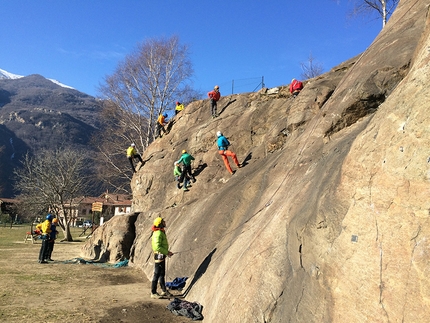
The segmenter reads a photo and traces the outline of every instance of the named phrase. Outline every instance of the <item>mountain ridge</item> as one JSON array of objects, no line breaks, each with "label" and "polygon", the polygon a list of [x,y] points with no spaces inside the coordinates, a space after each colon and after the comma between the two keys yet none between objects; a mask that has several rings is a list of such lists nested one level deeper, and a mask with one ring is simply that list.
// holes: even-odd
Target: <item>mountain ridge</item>
[{"label": "mountain ridge", "polygon": [[85,151],[91,154],[94,149],[91,145],[90,138],[100,126],[98,115],[102,108],[102,101],[72,88],[60,85],[38,74],[34,74],[29,76],[19,77],[0,78],[0,124],[3,135],[0,141],[0,145],[3,149],[0,154],[0,162],[2,166],[0,170],[0,179],[3,184],[1,195],[5,197],[13,197],[17,194],[13,189],[13,169],[20,167],[20,161],[27,152],[31,154],[41,149],[67,146]]}]

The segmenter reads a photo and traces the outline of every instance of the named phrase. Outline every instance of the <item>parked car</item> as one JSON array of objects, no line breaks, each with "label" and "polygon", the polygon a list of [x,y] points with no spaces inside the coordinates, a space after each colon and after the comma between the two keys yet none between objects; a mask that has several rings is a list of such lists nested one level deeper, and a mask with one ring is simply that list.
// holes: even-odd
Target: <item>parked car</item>
[{"label": "parked car", "polygon": [[92,227],[92,225],[93,225],[91,220],[85,220],[83,223],[83,227]]}]

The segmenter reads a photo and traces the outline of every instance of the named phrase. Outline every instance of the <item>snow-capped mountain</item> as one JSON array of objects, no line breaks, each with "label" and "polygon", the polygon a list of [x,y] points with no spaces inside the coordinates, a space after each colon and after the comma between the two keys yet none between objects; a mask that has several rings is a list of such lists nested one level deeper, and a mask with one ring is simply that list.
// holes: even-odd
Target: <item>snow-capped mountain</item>
[{"label": "snow-capped mountain", "polygon": [[[18,79],[24,77],[24,76],[14,74],[6,71],[2,69],[0,69],[0,79]],[[58,81],[54,79],[47,79],[54,83],[65,88],[74,89],[74,88],[61,83]]]},{"label": "snow-capped mountain", "polygon": [[0,69],[0,79],[16,79],[24,77],[22,76],[10,73],[4,70]]}]

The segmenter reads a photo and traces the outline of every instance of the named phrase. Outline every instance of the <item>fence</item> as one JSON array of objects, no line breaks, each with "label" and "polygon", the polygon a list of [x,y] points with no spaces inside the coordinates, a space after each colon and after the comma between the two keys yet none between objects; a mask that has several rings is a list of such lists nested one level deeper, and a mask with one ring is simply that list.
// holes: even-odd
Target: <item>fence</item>
[{"label": "fence", "polygon": [[[260,77],[257,77],[244,79],[240,79],[232,80],[231,83],[231,94],[249,92],[254,92],[259,89],[264,87],[265,86],[264,81],[264,76]],[[223,89],[227,89],[230,84],[230,82],[220,83],[219,86]],[[226,91],[221,91],[224,92]]]}]

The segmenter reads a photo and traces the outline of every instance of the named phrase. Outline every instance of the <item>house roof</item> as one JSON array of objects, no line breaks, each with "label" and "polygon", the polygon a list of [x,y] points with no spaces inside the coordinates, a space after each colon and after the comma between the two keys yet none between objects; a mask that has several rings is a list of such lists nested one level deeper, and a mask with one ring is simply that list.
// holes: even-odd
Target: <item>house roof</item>
[{"label": "house roof", "polygon": [[0,204],[3,203],[18,203],[19,201],[20,200],[8,198],[0,198]]},{"label": "house roof", "polygon": [[132,199],[130,195],[122,194],[115,194],[105,193],[98,197],[89,197],[85,196],[78,198],[74,199],[74,204],[91,204],[95,202],[100,202],[107,206],[131,206],[132,202]]}]

